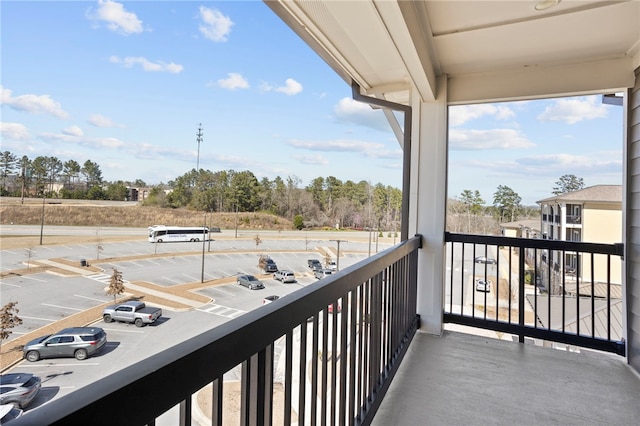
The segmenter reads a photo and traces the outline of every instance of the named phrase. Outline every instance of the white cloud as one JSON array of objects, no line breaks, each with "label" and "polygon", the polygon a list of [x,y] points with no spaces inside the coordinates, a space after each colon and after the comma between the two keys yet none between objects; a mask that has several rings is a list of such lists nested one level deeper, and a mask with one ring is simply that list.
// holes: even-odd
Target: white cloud
[{"label": "white cloud", "polygon": [[109,0],[99,0],[98,7],[94,13],[87,13],[87,17],[92,20],[104,22],[109,30],[125,35],[140,33],[143,31],[142,21],[138,19],[135,13],[129,12],[125,10],[122,4]]},{"label": "white cloud", "polygon": [[472,120],[480,118],[484,116],[492,116],[500,120],[505,120],[515,117],[514,111],[510,108],[504,105],[486,104],[474,105],[454,106],[450,108],[449,122],[451,126],[458,126]]},{"label": "white cloud", "polygon": [[295,95],[302,92],[303,88],[301,84],[294,79],[288,78],[285,82],[285,86],[278,87],[274,89],[277,92],[283,93],[290,96]]},{"label": "white cloud", "polygon": [[290,96],[295,95],[303,91],[303,87],[300,83],[293,79],[289,78],[285,82],[285,86],[275,86],[271,84],[264,82],[260,85],[260,90],[264,92],[268,92],[273,91],[286,94]]},{"label": "white cloud", "polygon": [[578,98],[562,99],[557,100],[551,105],[546,107],[544,111],[537,118],[541,121],[560,121],[569,124],[574,124],[584,120],[590,120],[600,118],[606,118],[608,115],[608,106],[600,103],[598,95]]},{"label": "white cloud", "polygon": [[96,127],[107,128],[113,128],[117,127],[121,128],[125,126],[116,124],[113,120],[109,118],[99,114],[92,114],[87,120],[88,123]]},{"label": "white cloud", "polygon": [[237,73],[228,73],[228,78],[224,79],[219,79],[217,82],[220,87],[231,90],[242,89],[249,89],[249,84],[245,78],[241,74]]},{"label": "white cloud", "polygon": [[293,140],[287,141],[287,144],[293,147],[312,151],[331,152],[347,152],[360,153],[370,158],[401,158],[402,154],[401,149],[392,150],[386,149],[384,145],[380,143],[353,140],[335,139],[337,140],[319,141],[313,141]]},{"label": "white cloud", "polygon": [[382,149],[385,145],[378,143],[374,143],[361,141],[337,139],[338,140],[320,141],[313,141],[291,140],[287,142],[290,146],[307,149],[315,151],[336,152],[365,152],[376,149]]},{"label": "white cloud", "polygon": [[595,152],[593,153],[579,155],[559,153],[561,154],[551,154],[527,157],[515,160],[518,165],[530,168],[538,168],[545,171],[557,170],[557,173],[568,170],[577,175],[592,175],[607,172],[615,172],[619,173],[622,169],[622,152]]},{"label": "white cloud", "polygon": [[360,102],[358,102],[350,98],[342,98],[334,108],[335,117],[337,121],[342,122],[355,124],[383,131],[390,131],[391,128],[382,111],[380,110],[375,110],[367,104]]},{"label": "white cloud", "polygon": [[449,134],[450,150],[471,150],[504,149],[529,148],[536,145],[529,140],[518,131],[513,129],[470,130],[458,129],[451,129]]},{"label": "white cloud", "polygon": [[80,127],[76,125],[73,125],[66,129],[64,129],[62,133],[69,136],[77,137],[81,137],[85,134],[84,133]]},{"label": "white cloud", "polygon": [[3,139],[7,139],[19,141],[25,141],[30,139],[31,137],[26,126],[18,123],[0,122],[0,133]]},{"label": "white cloud", "polygon": [[48,95],[36,95],[30,94],[13,97],[11,90],[5,88],[0,85],[0,104],[5,104],[16,110],[32,113],[39,113],[51,115],[63,119],[68,118],[69,114],[62,109],[60,103],[55,101]]},{"label": "white cloud", "polygon": [[73,128],[77,126],[73,126],[70,128],[65,130],[61,133],[42,133],[39,135],[42,139],[52,141],[70,143],[75,144],[93,149],[102,149],[106,148],[111,149],[119,149],[127,146],[124,142],[116,138],[106,137],[108,138],[87,138],[83,137],[83,134],[77,134]]},{"label": "white cloud", "polygon": [[142,66],[142,70],[150,72],[167,72],[175,74],[182,72],[183,66],[172,62],[168,64],[160,61],[154,63],[143,57],[129,57],[121,58],[115,55],[110,57],[110,62],[122,65],[127,68],[130,68],[137,64]]},{"label": "white cloud", "polygon": [[200,14],[200,18],[203,22],[199,27],[200,32],[208,39],[217,42],[222,42],[227,41],[227,37],[231,30],[231,28],[234,24],[228,16],[224,16],[220,11],[201,6],[199,10]]},{"label": "white cloud", "polygon": [[326,165],[329,163],[323,156],[319,154],[313,155],[293,155],[292,157],[300,162],[300,163],[310,165]]}]

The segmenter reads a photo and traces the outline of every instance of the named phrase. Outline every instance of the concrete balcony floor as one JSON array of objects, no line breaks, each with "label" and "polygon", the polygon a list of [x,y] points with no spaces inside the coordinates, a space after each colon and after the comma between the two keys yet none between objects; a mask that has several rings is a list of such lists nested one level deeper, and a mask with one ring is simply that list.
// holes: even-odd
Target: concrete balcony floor
[{"label": "concrete balcony floor", "polygon": [[503,424],[508,425],[640,425],[640,378],[626,363],[624,358],[617,355],[588,351],[577,353],[450,331],[445,331],[441,338],[418,331],[373,421],[375,426],[464,425]]}]

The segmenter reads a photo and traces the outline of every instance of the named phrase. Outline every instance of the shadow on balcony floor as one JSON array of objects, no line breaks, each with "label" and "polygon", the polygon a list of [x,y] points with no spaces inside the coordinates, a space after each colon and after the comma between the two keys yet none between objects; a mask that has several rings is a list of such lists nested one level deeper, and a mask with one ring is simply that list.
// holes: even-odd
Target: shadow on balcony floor
[{"label": "shadow on balcony floor", "polygon": [[456,332],[447,331],[440,337],[417,332],[372,424],[377,426],[491,424],[545,425],[550,424],[637,425],[640,418],[640,379],[626,364],[624,358],[614,355],[593,352],[573,353],[526,344],[520,344]]}]

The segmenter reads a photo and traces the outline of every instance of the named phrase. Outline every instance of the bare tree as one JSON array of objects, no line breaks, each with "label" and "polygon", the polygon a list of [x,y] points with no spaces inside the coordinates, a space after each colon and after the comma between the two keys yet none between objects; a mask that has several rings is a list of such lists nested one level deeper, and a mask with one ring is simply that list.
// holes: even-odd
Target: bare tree
[{"label": "bare tree", "polygon": [[100,259],[100,255],[104,249],[104,247],[102,243],[102,240],[99,233],[99,230],[96,230],[96,247],[97,255],[96,259],[98,260]]},{"label": "bare tree", "polygon": [[25,249],[25,255],[27,258],[27,269],[31,268],[30,267],[30,263],[31,259],[35,253],[35,251],[32,244],[31,246],[31,243],[27,249]]},{"label": "bare tree", "polygon": [[108,288],[106,292],[107,295],[113,295],[114,299],[114,304],[116,301],[116,296],[117,296],[125,292],[124,282],[122,276],[122,272],[113,267],[113,272],[111,276]]},{"label": "bare tree", "polygon": [[7,339],[12,332],[8,330],[23,323],[22,319],[17,316],[19,312],[16,306],[17,306],[18,302],[9,302],[0,309],[0,341]]},{"label": "bare tree", "polygon": [[257,250],[259,245],[263,242],[262,241],[260,238],[258,233],[254,238],[254,239],[256,246],[256,250]]}]

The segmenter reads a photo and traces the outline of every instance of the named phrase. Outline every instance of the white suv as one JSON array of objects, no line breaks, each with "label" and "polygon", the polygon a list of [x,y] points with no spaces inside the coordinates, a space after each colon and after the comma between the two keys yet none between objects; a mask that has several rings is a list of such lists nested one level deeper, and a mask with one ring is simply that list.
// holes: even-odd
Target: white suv
[{"label": "white suv", "polygon": [[319,270],[314,271],[314,275],[316,279],[321,279],[327,276],[332,275],[333,270],[332,272],[330,269],[323,269]]},{"label": "white suv", "polygon": [[295,276],[293,272],[288,270],[281,270],[277,272],[276,272],[273,277],[274,279],[282,282],[283,283],[289,283],[296,282],[296,280]]}]

